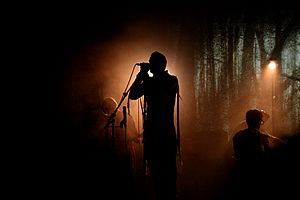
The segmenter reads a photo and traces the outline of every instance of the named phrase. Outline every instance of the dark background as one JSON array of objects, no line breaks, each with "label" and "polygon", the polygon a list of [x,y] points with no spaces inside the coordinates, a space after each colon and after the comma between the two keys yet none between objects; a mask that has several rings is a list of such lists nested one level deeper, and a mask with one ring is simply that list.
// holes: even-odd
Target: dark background
[{"label": "dark background", "polygon": [[[126,3],[115,2],[104,5],[93,5],[86,3],[73,3],[62,5],[58,3],[38,5],[34,4],[15,7],[7,16],[10,20],[7,30],[13,30],[8,40],[9,46],[13,53],[10,63],[15,63],[17,67],[12,67],[13,75],[10,84],[13,88],[13,108],[17,108],[13,115],[13,122],[9,129],[17,130],[17,140],[12,139],[12,145],[8,148],[9,158],[6,184],[14,195],[27,196],[40,199],[49,197],[60,198],[107,199],[103,196],[119,192],[121,197],[124,188],[114,186],[113,181],[108,183],[112,172],[106,173],[106,166],[99,160],[90,160],[87,156],[89,152],[85,139],[86,127],[74,123],[72,115],[64,108],[71,103],[65,97],[65,86],[68,82],[67,78],[72,70],[72,61],[82,55],[82,50],[96,43],[100,46],[120,34],[120,30],[127,24],[146,14],[152,16],[156,20],[164,19],[171,24],[177,20],[197,13],[197,16],[220,17],[224,15],[234,15],[238,13],[260,13],[269,9],[271,4],[277,10],[285,8],[279,4],[264,1],[238,2],[173,2],[148,1],[144,2]],[[218,170],[228,165],[226,158],[214,162],[219,166],[214,166],[211,172],[211,161],[205,156],[205,152],[210,146],[209,141],[197,141],[193,140],[186,143],[192,146],[200,143],[202,152],[200,156],[187,146],[188,156],[184,158],[190,170],[183,171],[180,178],[180,193],[182,199],[213,199],[222,198],[223,190],[227,182],[227,173]],[[196,159],[197,163],[190,164],[188,159]],[[290,3],[287,7],[290,9],[294,7]],[[295,186],[289,181],[288,186]],[[100,52],[106,50],[100,48]],[[216,170],[220,173],[215,175]],[[14,71],[18,71],[17,76]],[[289,191],[286,187],[284,191]]]}]

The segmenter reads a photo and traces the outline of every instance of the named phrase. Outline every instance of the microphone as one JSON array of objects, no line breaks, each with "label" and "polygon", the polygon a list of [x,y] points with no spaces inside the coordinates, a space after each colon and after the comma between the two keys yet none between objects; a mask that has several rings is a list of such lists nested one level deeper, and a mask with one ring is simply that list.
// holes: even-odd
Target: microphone
[{"label": "microphone", "polygon": [[123,119],[120,123],[120,127],[123,128],[123,126],[126,126],[127,120],[126,106],[123,106]]},{"label": "microphone", "polygon": [[127,121],[127,115],[126,110],[126,106],[123,106],[123,115],[124,125],[126,125]]},{"label": "microphone", "polygon": [[141,67],[141,71],[145,71],[148,72],[150,68],[150,63],[143,62],[141,63],[137,63],[135,64]]},{"label": "microphone", "polygon": [[150,63],[143,62],[141,63],[137,63],[135,64],[142,67],[145,66],[150,66]]}]

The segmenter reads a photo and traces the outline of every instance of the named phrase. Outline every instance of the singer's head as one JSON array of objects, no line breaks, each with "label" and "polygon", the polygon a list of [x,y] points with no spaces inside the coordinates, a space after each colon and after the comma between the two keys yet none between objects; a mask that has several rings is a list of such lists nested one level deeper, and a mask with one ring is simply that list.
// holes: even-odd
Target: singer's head
[{"label": "singer's head", "polygon": [[155,75],[156,74],[160,72],[161,72],[165,71],[167,63],[167,60],[165,56],[161,53],[157,51],[154,51],[151,55],[149,59],[150,67],[150,72]]}]

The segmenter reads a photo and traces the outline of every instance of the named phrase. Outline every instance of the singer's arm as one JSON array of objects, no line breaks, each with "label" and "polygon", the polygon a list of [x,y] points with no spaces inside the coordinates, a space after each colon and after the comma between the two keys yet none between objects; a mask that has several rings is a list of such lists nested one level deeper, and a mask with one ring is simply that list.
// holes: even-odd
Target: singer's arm
[{"label": "singer's arm", "polygon": [[148,73],[142,71],[138,73],[135,80],[132,85],[130,89],[129,95],[129,99],[135,100],[139,98],[144,95],[145,79],[146,81],[149,77]]}]

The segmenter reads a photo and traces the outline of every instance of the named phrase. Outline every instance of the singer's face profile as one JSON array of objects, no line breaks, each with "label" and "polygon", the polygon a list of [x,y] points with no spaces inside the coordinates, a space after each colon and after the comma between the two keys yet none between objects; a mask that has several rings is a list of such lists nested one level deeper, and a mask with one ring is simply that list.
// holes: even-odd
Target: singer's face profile
[{"label": "singer's face profile", "polygon": [[158,64],[157,60],[153,59],[153,58],[152,56],[149,60],[150,66],[150,71],[152,74],[156,74],[160,71],[159,62]]}]

